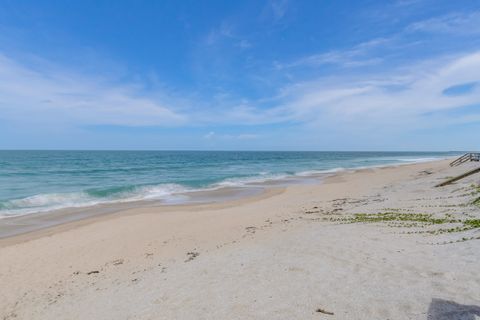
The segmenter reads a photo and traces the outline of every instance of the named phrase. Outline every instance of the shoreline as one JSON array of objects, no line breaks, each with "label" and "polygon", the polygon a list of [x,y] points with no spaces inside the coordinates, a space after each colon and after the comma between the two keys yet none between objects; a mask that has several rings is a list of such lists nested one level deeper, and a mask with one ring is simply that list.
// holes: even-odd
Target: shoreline
[{"label": "shoreline", "polygon": [[119,214],[132,209],[143,208],[162,208],[167,211],[204,205],[209,206],[216,204],[234,205],[246,201],[260,199],[272,193],[274,189],[281,189],[304,184],[321,184],[327,179],[343,173],[352,173],[365,170],[389,168],[450,160],[456,157],[449,157],[440,159],[389,164],[366,166],[351,168],[339,168],[317,171],[304,175],[296,174],[278,178],[272,178],[259,182],[254,181],[241,187],[234,187],[228,186],[217,188],[207,188],[178,194],[182,196],[190,195],[191,200],[183,203],[165,203],[155,200],[122,201],[107,203],[102,203],[92,206],[70,207],[59,209],[24,214],[0,219],[0,246],[2,246],[2,240],[24,235],[33,234],[67,224],[74,224],[81,221]]},{"label": "shoreline", "polygon": [[[160,214],[167,214],[184,211],[193,211],[200,212],[210,210],[216,210],[230,208],[248,203],[270,198],[283,193],[287,188],[276,188],[264,189],[262,193],[249,197],[222,202],[195,204],[162,205],[152,206],[143,206],[139,207],[135,206],[130,207],[93,215],[61,223],[43,227],[5,237],[0,237],[0,248],[34,240],[44,237],[48,237],[53,235],[100,222],[107,222],[112,219],[124,217],[132,215],[143,214],[144,211],[156,211]],[[140,209],[142,212],[138,212]]]}]

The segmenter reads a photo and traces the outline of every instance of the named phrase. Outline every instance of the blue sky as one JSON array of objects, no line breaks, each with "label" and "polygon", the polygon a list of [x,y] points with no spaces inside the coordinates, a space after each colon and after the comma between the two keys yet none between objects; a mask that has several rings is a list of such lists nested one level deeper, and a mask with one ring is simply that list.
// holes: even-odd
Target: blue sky
[{"label": "blue sky", "polygon": [[0,149],[184,149],[299,150],[478,150],[480,129],[480,1],[422,0],[363,1],[292,1],[286,0],[252,1],[0,1]]}]

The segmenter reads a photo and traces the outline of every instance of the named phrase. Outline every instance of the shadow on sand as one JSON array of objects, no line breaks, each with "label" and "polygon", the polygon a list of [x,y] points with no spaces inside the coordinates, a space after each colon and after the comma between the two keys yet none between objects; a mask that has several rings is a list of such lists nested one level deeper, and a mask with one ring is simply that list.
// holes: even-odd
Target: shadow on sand
[{"label": "shadow on sand", "polygon": [[439,299],[432,299],[431,303],[428,310],[428,320],[453,320],[451,319],[460,320],[474,320],[478,319],[476,316],[480,317],[480,307],[473,305],[464,305],[460,304],[450,301]]}]

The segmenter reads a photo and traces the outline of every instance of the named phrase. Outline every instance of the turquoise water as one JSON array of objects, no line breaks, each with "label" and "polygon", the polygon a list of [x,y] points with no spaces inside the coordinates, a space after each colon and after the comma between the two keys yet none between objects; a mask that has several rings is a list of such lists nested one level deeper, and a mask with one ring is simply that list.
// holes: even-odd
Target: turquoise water
[{"label": "turquoise water", "polygon": [[432,160],[457,155],[453,152],[236,152],[170,151],[0,151],[0,217],[14,216],[63,208],[88,206],[102,203],[156,200],[167,203],[178,202],[185,198],[178,195],[205,189],[216,189],[229,186],[244,187],[251,183],[284,178],[291,176],[305,176],[335,170]]}]

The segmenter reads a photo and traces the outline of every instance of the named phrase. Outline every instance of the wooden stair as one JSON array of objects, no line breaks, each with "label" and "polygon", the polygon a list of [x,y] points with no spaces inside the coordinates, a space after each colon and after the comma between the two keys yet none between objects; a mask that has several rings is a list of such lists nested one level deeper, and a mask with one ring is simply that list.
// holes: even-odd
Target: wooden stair
[{"label": "wooden stair", "polygon": [[480,153],[466,153],[452,162],[451,161],[450,166],[457,166],[463,163],[470,161],[480,161]]}]

